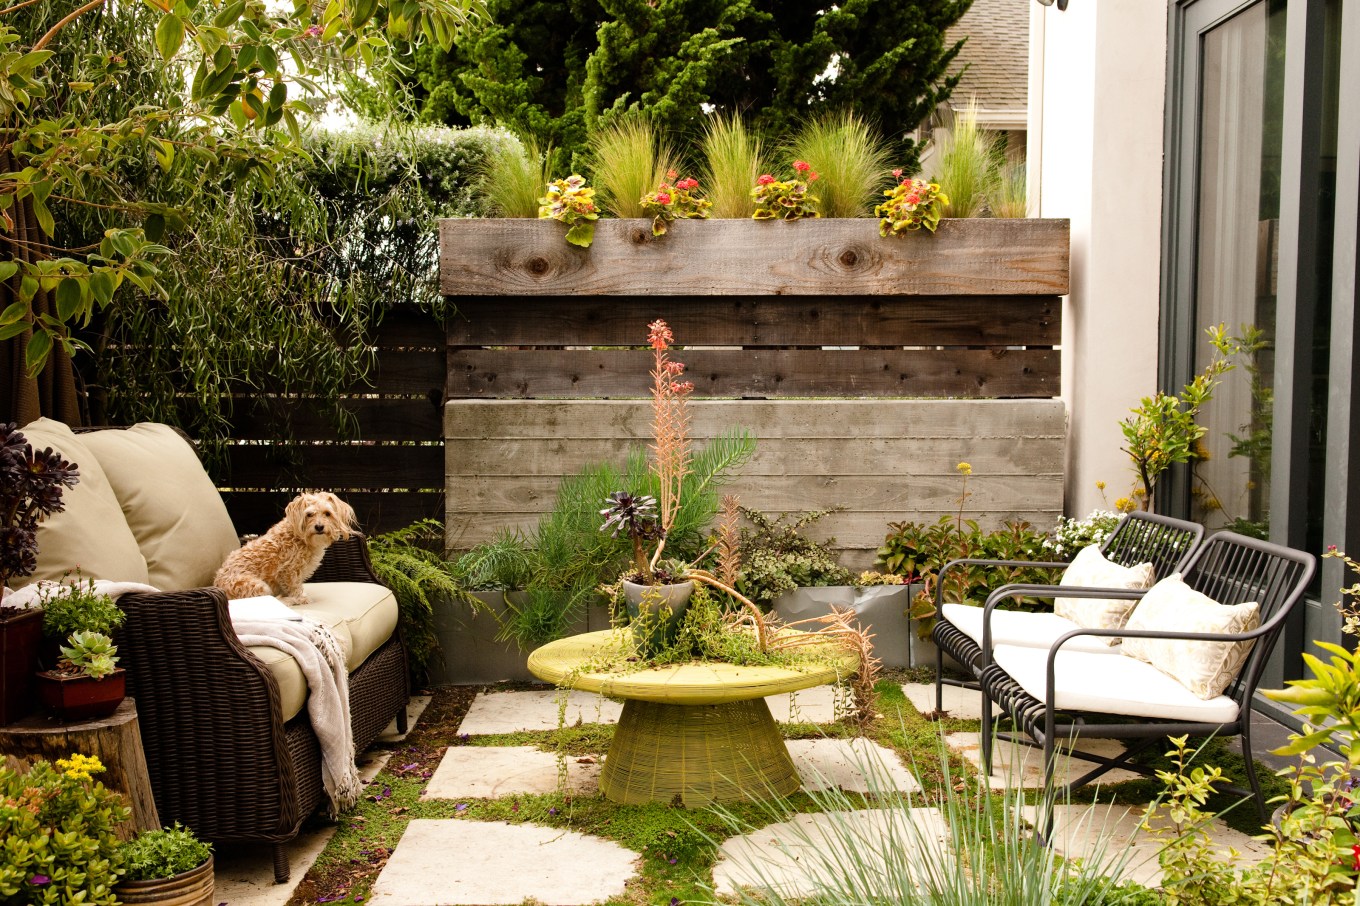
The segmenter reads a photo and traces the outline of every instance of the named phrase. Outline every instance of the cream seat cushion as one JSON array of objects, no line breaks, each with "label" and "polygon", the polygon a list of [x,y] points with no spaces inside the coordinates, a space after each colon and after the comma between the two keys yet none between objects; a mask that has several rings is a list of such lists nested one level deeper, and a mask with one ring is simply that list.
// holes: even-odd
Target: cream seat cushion
[{"label": "cream seat cushion", "polygon": [[[1235,720],[1239,712],[1237,702],[1223,695],[1203,700],[1171,677],[1142,661],[1105,652],[1064,651],[1058,653],[1055,662],[1055,705],[1058,710],[1071,710],[1219,724]],[[994,651],[994,661],[1029,694],[1039,701],[1045,701],[1047,691],[1046,670],[1048,650],[1015,646],[998,646]]]},{"label": "cream seat cushion", "polygon": [[[1125,567],[1107,560],[1098,546],[1092,545],[1082,549],[1064,572],[1059,585],[1067,587],[1106,588],[1140,590],[1149,588],[1154,582],[1154,568],[1151,562]],[[1099,629],[1117,629],[1123,627],[1137,603],[1137,599],[1101,599],[1056,597],[1053,612],[1086,628]],[[1107,637],[1103,642],[1107,645],[1119,644],[1118,637]]]},{"label": "cream seat cushion", "polygon": [[[1076,622],[1049,612],[1030,612],[996,609],[991,613],[992,646],[1011,645],[1048,649],[1064,634],[1082,628]],[[978,646],[982,645],[984,608],[964,604],[946,603],[941,610],[944,618],[970,637]],[[1078,636],[1064,644],[1062,651],[1079,650],[1111,653],[1119,651],[1117,647],[1112,649],[1104,637]]]},{"label": "cream seat cushion", "polygon": [[128,525],[146,561],[150,584],[168,592],[210,586],[214,575],[227,556],[238,547],[238,538],[225,505],[190,444],[168,425],[143,422],[125,430],[105,430],[83,434],[81,438],[98,459],[117,498]]},{"label": "cream seat cushion", "polygon": [[[1170,632],[1221,633],[1244,633],[1259,627],[1259,603],[1253,602],[1231,605],[1222,605],[1185,584],[1177,573],[1159,582],[1144,596],[1129,618],[1126,628]],[[1189,691],[1203,699],[1217,697],[1236,677],[1256,641],[1219,641],[1147,638],[1127,638],[1122,650],[1123,654],[1147,663],[1183,684]]]},{"label": "cream seat cushion", "polygon": [[[385,587],[369,583],[343,582],[308,583],[304,587],[310,603],[295,607],[296,611],[330,629],[346,653],[346,665],[351,673],[389,639],[397,628],[398,606],[392,593]],[[308,689],[301,668],[291,656],[270,646],[253,646],[247,649],[269,668],[279,686],[283,716],[285,722],[300,713],[306,701]]]},{"label": "cream seat cushion", "polygon": [[71,570],[79,568],[82,577],[150,584],[146,561],[124,516],[116,494],[95,453],[63,423],[43,418],[21,428],[22,433],[36,451],[51,447],[78,467],[79,482],[63,494],[64,509],[40,522],[37,533],[38,555],[37,567],[31,576],[17,581],[60,580]]}]

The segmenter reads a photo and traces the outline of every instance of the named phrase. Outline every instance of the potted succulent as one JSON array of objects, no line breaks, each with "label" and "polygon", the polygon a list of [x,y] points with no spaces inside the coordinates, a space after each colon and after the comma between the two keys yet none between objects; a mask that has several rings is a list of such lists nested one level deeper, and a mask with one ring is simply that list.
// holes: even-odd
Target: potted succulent
[{"label": "potted succulent", "polygon": [[109,636],[124,623],[125,615],[111,596],[98,592],[93,579],[82,579],[78,575],[61,583],[42,584],[39,596],[41,602],[43,642],[38,649],[42,668],[49,669],[56,668],[62,659],[61,645],[77,631],[90,631]]},{"label": "potted succulent", "polygon": [[140,833],[119,847],[124,876],[113,890],[122,904],[172,904],[176,906],[210,906],[214,887],[214,864],[211,844],[198,839],[190,829],[183,827],[177,822],[174,826]]},{"label": "potted succulent", "polygon": [[94,720],[109,716],[117,709],[125,696],[126,680],[125,671],[117,666],[117,648],[108,635],[91,630],[77,630],[70,635],[67,645],[60,648],[61,658],[55,669],[38,672],[39,697],[44,706],[56,715],[68,721]]},{"label": "potted succulent", "polygon": [[0,423],[0,606],[0,726],[12,723],[29,714],[34,700],[33,681],[41,632],[41,617],[38,608],[6,607],[2,599],[8,596],[12,579],[30,574],[37,563],[37,526],[46,517],[63,509],[62,492],[78,483],[78,468],[50,449],[35,451],[14,423]]}]

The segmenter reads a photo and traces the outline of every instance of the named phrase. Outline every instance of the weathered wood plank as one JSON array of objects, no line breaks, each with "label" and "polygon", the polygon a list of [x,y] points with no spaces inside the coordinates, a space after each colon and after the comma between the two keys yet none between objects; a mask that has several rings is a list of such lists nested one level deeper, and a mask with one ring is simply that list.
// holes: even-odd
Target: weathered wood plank
[{"label": "weathered wood plank", "polygon": [[886,239],[879,236],[875,219],[827,219],[791,223],[738,220],[684,221],[674,224],[665,239],[653,242],[645,220],[599,221],[593,246],[583,250],[565,242],[561,223],[527,219],[447,219],[440,222],[441,291],[448,296],[523,295],[548,296],[633,295],[1062,295],[1068,292],[1069,221],[980,219],[942,221],[936,233]]},{"label": "weathered wood plank", "polygon": [[[906,396],[1045,398],[1057,395],[1060,382],[1060,354],[1057,350],[995,348],[927,350],[728,350],[692,349],[676,354],[687,366],[686,377],[695,384],[695,395],[711,397]],[[642,350],[465,350],[449,352],[448,397],[591,398],[619,398],[645,395],[649,390],[650,353]]]},{"label": "weathered wood plank", "polygon": [[[416,521],[427,518],[440,520],[444,518],[444,495],[440,492],[362,492],[348,491],[340,495],[354,508],[361,528],[370,536],[406,526]],[[224,492],[223,497],[237,532],[241,534],[260,534],[281,519],[285,507],[297,492],[293,489],[263,492]]]},{"label": "weathered wood plank", "polygon": [[[867,438],[1018,437],[1025,441],[1037,438],[1065,438],[1064,406],[1060,401],[968,401],[965,406],[950,400],[912,400],[908,401],[842,400],[734,401],[700,400],[689,404],[692,437],[709,439],[733,427],[742,426],[761,438]],[[518,400],[458,400],[446,404],[444,434],[447,439],[598,438],[644,439],[650,436],[650,404],[636,400],[562,401],[534,401],[529,406]]]},{"label": "weathered wood plank", "polygon": [[[834,496],[858,512],[893,513],[905,511],[943,513],[955,513],[963,486],[959,474],[922,474],[912,469],[912,474],[895,477],[831,474],[768,475],[744,469],[732,492],[740,491],[743,504],[768,513],[803,511],[810,493],[822,498]],[[536,474],[508,480],[506,476],[453,474],[460,492],[448,501],[447,512],[461,514],[521,514],[539,512],[553,504],[562,476]],[[974,475],[968,482],[968,512],[996,510],[1019,498],[1051,498],[1061,494],[1062,474],[1039,475]]]},{"label": "weathered wood plank", "polygon": [[[693,436],[701,440],[733,426],[746,425],[757,436],[757,453],[729,487],[750,507],[771,512],[848,507],[820,522],[817,530],[835,536],[848,561],[863,566],[894,520],[936,521],[941,515],[956,515],[963,483],[956,466],[965,460],[973,466],[963,515],[993,528],[1014,517],[1048,529],[1062,510],[1066,412],[1061,401],[800,400],[786,402],[700,401],[691,405]],[[447,520],[449,542],[466,547],[490,537],[499,527],[530,528],[554,502],[557,483],[590,462],[623,462],[629,447],[645,444],[649,418],[647,401],[452,401],[446,406]]]},{"label": "weathered wood plank", "polygon": [[698,297],[659,306],[652,297],[583,298],[567,304],[552,298],[525,298],[508,307],[501,296],[459,298],[457,313],[448,318],[448,341],[451,346],[560,345],[567,341],[578,346],[642,346],[649,322],[662,315],[686,345],[747,346],[1053,346],[1061,343],[1061,304],[1057,296],[969,296],[890,298],[865,297],[787,298]]}]

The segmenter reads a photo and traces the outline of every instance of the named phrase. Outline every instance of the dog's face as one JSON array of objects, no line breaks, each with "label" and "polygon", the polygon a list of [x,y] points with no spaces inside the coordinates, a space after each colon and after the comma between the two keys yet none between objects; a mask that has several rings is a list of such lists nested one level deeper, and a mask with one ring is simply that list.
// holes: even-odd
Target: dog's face
[{"label": "dog's face", "polygon": [[318,492],[300,495],[289,503],[285,511],[285,517],[299,537],[311,542],[315,539],[323,539],[326,544],[349,539],[357,528],[355,515],[351,507],[331,492]]}]

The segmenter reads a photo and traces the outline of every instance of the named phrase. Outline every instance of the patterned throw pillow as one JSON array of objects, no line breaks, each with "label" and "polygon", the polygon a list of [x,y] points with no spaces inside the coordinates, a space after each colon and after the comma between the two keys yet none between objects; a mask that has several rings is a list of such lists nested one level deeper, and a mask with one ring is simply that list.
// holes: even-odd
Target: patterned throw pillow
[{"label": "patterned throw pillow", "polygon": [[[1082,549],[1064,572],[1060,585],[1066,587],[1116,588],[1141,590],[1149,588],[1154,580],[1153,566],[1150,562],[1127,567],[1113,563],[1106,558],[1097,546],[1089,546]],[[1137,599],[1099,599],[1058,597],[1055,601],[1055,613],[1076,623],[1083,628],[1098,629],[1115,629],[1122,628],[1137,603]],[[1113,637],[1107,640],[1109,645],[1116,645],[1120,639]]]},{"label": "patterned throw pillow", "polygon": [[[1177,573],[1160,581],[1144,595],[1127,622],[1126,629],[1207,633],[1242,633],[1256,628],[1260,625],[1259,604],[1255,602],[1224,606],[1186,585]],[[1208,700],[1219,696],[1237,675],[1252,649],[1255,639],[1236,642],[1170,639],[1125,638],[1121,653],[1142,660],[1175,679],[1201,699]]]}]

